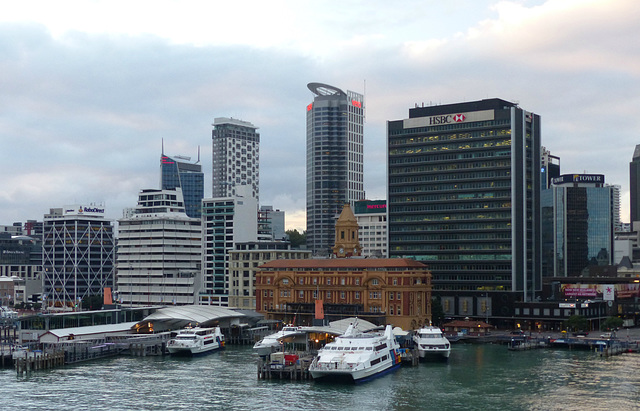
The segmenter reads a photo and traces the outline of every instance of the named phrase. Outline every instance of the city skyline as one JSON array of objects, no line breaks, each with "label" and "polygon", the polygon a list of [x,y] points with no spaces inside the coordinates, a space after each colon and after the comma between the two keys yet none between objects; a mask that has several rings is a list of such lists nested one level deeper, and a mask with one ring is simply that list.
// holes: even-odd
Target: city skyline
[{"label": "city skyline", "polygon": [[[384,2],[350,5],[341,3],[307,4],[303,2],[216,4],[195,1],[186,5],[169,1],[129,4],[114,2],[26,2],[8,5],[0,20],[3,76],[1,86],[0,143],[3,148],[0,225],[41,218],[52,208],[71,204],[104,203],[108,219],[122,218],[122,210],[135,204],[140,189],[157,186],[157,156],[164,138],[166,155],[194,155],[200,145],[206,197],[211,197],[211,124],[216,116],[244,119],[260,127],[260,203],[286,211],[287,228],[305,229],[305,106],[314,98],[305,85],[314,80],[365,93],[364,154],[364,180],[366,199],[385,199],[386,121],[404,118],[409,108],[493,98],[510,100],[542,116],[542,145],[561,159],[562,172],[604,174],[606,183],[621,185],[621,215],[625,223],[629,217],[629,163],[638,140],[640,121],[635,114],[640,97],[640,45],[633,41],[639,33],[640,8],[636,2],[534,0],[494,1],[452,1],[445,4],[411,1],[400,7]],[[211,25],[211,16],[239,16]],[[69,6],[83,19],[70,17]]]}]

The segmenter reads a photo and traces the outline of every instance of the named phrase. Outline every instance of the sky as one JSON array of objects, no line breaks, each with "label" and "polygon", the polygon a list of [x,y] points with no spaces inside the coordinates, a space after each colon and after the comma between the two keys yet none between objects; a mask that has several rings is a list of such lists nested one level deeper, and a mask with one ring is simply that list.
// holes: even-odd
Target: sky
[{"label": "sky", "polygon": [[640,136],[640,2],[636,0],[509,0],[306,1],[302,0],[237,1],[31,1],[16,2],[3,1],[0,28],[0,226],[30,219],[41,220],[50,208],[82,204],[104,204],[108,219],[120,219],[124,208],[135,206],[140,189],[159,188],[161,151],[168,155],[199,156],[205,175],[205,196],[211,196],[211,129],[215,117],[231,117],[254,123],[260,134],[260,203],[286,212],[286,229],[305,230],[306,105],[314,100],[307,83],[320,82],[365,94],[364,161],[365,192],[368,199],[386,198],[386,121],[408,118],[408,110],[417,104],[432,105],[496,98],[512,101],[542,117],[542,145],[560,158],[561,172],[604,174],[606,183],[621,185],[621,220],[629,221],[629,163]]}]

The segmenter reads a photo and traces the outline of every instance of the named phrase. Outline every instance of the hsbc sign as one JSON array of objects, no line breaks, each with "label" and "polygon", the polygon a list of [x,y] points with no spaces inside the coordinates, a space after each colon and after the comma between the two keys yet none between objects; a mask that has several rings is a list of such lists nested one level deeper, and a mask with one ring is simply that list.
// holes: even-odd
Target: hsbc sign
[{"label": "hsbc sign", "polygon": [[494,119],[494,110],[483,110],[474,112],[446,114],[434,116],[412,118],[403,120],[404,128],[410,128],[430,126],[434,126],[450,124],[492,120]]},{"label": "hsbc sign", "polygon": [[464,122],[467,117],[463,114],[457,114],[453,115],[449,115],[435,116],[429,117],[429,125],[434,125],[456,123]]}]

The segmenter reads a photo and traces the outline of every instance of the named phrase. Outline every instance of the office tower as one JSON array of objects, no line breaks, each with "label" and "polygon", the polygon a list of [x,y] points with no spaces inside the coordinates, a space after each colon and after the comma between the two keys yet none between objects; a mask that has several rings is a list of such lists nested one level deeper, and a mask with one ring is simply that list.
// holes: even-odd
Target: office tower
[{"label": "office tower", "polygon": [[213,155],[212,198],[236,197],[237,187],[245,185],[251,187],[249,196],[259,201],[259,150],[260,136],[255,126],[249,122],[230,118],[215,118],[213,125],[212,138]]},{"label": "office tower", "polygon": [[540,117],[524,110],[514,103],[496,99],[409,109],[409,118],[388,122],[388,245],[389,257],[412,258],[428,264],[433,274],[433,292],[443,297],[452,311],[448,315],[479,315],[470,308],[481,303],[472,299],[489,291],[513,293],[511,297],[528,301],[542,288],[540,275]]},{"label": "office tower", "polygon": [[387,211],[386,200],[362,200],[356,202],[354,208],[354,214],[359,227],[359,234],[360,244],[362,248],[362,256],[366,257],[387,258]]},{"label": "office tower", "polygon": [[622,223],[620,213],[621,204],[620,200],[621,194],[621,186],[617,185],[605,184],[612,189],[612,208],[613,216],[614,232],[622,232]]},{"label": "office tower", "polygon": [[634,221],[640,221],[640,144],[635,147],[633,156],[629,166],[630,170],[630,224],[633,226]]},{"label": "office tower", "polygon": [[272,206],[260,206],[258,217],[258,235],[261,240],[270,240],[279,241],[286,238],[285,225],[285,211],[274,210]]},{"label": "office tower", "polygon": [[176,188],[180,188],[184,199],[184,206],[188,217],[195,218],[200,218],[201,214],[201,202],[204,197],[204,174],[198,158],[198,162],[192,163],[188,162],[191,158],[179,156],[169,157],[163,153],[161,157],[161,182],[160,186],[162,190],[171,190]]},{"label": "office tower", "polygon": [[205,305],[228,306],[229,302],[228,297],[229,289],[228,252],[234,249],[235,244],[241,242],[256,242],[258,238],[258,208],[257,199],[250,197],[253,187],[246,185],[236,187],[236,195],[231,197],[203,199],[202,236],[203,254],[202,258],[203,288],[200,295],[200,303]]},{"label": "office tower", "polygon": [[560,158],[551,154],[551,152],[544,147],[541,147],[541,188],[542,190],[546,189],[550,187],[552,179],[560,176]]},{"label": "office tower", "polygon": [[562,175],[554,180],[551,188],[553,192],[555,235],[554,253],[555,257],[554,277],[578,277],[591,267],[605,266],[612,264],[613,254],[613,188],[604,184],[604,176],[587,174],[583,175]]},{"label": "office tower", "polygon": [[137,206],[123,218],[119,220],[119,236],[117,256],[117,298],[123,305],[197,304],[202,281],[201,266],[201,219],[188,217],[185,210],[181,188],[163,190],[145,189],[140,191]]},{"label": "office tower", "polygon": [[315,95],[313,102],[307,106],[307,170],[306,174],[307,204],[307,247],[316,255],[330,255],[334,240],[334,233],[336,220],[346,203],[352,204],[364,198],[363,179],[363,137],[364,103],[363,95],[350,91],[345,92],[338,88],[320,83],[309,83],[308,87]]},{"label": "office tower", "polygon": [[229,270],[230,274],[229,289],[229,306],[246,309],[256,309],[255,283],[256,274],[260,271],[261,265],[273,260],[288,259],[303,259],[310,258],[311,252],[307,250],[291,250],[289,242],[277,241],[261,241],[257,242],[244,242],[236,243],[234,250],[229,251]]},{"label": "office tower", "polygon": [[44,215],[42,252],[43,278],[43,305],[51,309],[75,308],[83,298],[95,295],[102,295],[105,287],[114,287],[114,261],[115,257],[113,229],[112,222],[104,218],[105,210],[102,206],[71,205],[60,208],[51,209],[49,214]]}]

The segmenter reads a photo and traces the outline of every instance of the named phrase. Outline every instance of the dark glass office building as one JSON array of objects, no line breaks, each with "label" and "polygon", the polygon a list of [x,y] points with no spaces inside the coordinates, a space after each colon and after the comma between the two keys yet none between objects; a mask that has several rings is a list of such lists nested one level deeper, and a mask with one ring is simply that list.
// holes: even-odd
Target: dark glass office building
[{"label": "dark glass office building", "polygon": [[175,157],[169,157],[163,154],[160,161],[161,173],[161,189],[166,190],[181,188],[186,212],[187,216],[193,218],[201,218],[201,202],[204,197],[204,174],[202,171],[202,167],[198,162],[194,163],[190,163],[187,158]]},{"label": "dark glass office building", "polygon": [[640,221],[640,144],[636,145],[630,166],[630,222],[633,226],[633,221]]},{"label": "dark glass office building", "polygon": [[584,175],[576,174],[574,175],[563,175],[554,179],[551,189],[553,201],[554,229],[554,277],[579,277],[590,267],[605,266],[612,264],[613,254],[613,187],[604,185],[604,175]]},{"label": "dark glass office building", "polygon": [[514,293],[511,298],[529,301],[541,287],[540,262],[540,117],[521,108],[516,104],[498,98],[464,103],[414,108],[409,110],[409,119],[388,121],[388,251],[390,257],[411,258],[428,264],[433,276],[433,293],[442,297],[445,313],[451,315],[509,315],[509,311],[491,313],[491,301],[477,299],[479,295],[502,292]]},{"label": "dark glass office building", "polygon": [[315,94],[314,101],[307,106],[307,170],[306,174],[307,236],[307,246],[315,255],[329,255],[334,244],[334,232],[336,220],[346,203],[353,205],[355,201],[364,199],[363,174],[363,124],[364,120],[363,95],[350,91],[345,92],[338,88],[320,83],[309,83],[308,88]]}]

